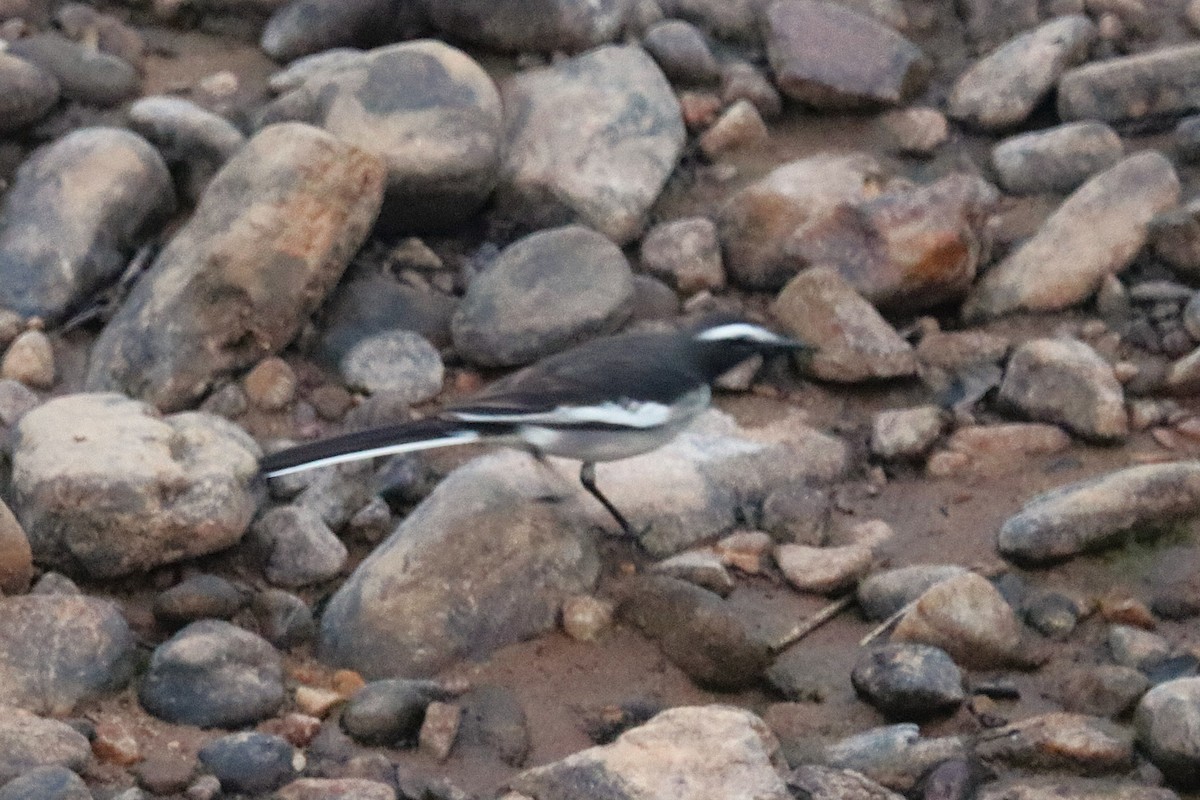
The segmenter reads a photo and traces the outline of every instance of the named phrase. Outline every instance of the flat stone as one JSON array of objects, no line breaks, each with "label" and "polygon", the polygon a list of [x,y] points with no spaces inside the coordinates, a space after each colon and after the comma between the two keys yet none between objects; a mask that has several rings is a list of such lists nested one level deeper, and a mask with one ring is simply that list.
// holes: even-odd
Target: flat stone
[{"label": "flat stone", "polygon": [[984,732],[976,746],[976,752],[990,768],[1008,767],[1042,771],[1059,771],[1089,775],[1124,773],[1132,767],[1134,755],[1131,733],[1104,719],[1085,715],[1059,712],[1028,717],[1016,723]]},{"label": "flat stone", "polygon": [[167,410],[195,403],[220,377],[247,367],[288,344],[338,279],[374,223],[383,192],[384,168],[379,159],[314,128],[294,123],[271,126],[258,133],[214,178],[192,217],[168,244],[97,339],[91,355],[86,385],[93,390],[121,389]]},{"label": "flat stone", "polygon": [[947,109],[950,117],[987,131],[997,131],[1012,128],[1025,120],[1052,90],[1066,69],[1085,60],[1097,35],[1096,26],[1085,16],[1079,14],[1056,18],[1031,31],[1018,36],[970,66],[956,81],[949,95]]},{"label": "flat stone", "polygon": [[967,568],[956,565],[918,564],[874,573],[862,581],[857,587],[856,598],[859,606],[867,618],[873,620],[885,620],[911,602],[915,601],[929,588],[945,580],[965,573]]},{"label": "flat stone", "polygon": [[918,726],[912,723],[902,723],[868,730],[827,745],[819,760],[829,767],[853,770],[889,789],[906,793],[913,791],[919,781],[941,762],[966,758],[967,745],[963,737],[951,736],[932,738],[921,738]]},{"label": "flat stone", "polygon": [[776,548],[774,558],[785,578],[793,586],[801,591],[829,594],[837,594],[852,588],[869,571],[874,559],[871,547],[855,544],[836,547],[813,547],[797,544],[782,544]]},{"label": "flat stone", "polygon": [[[576,221],[591,227],[622,245],[634,240],[644,227],[647,212],[661,191],[682,152],[685,133],[678,102],[657,65],[640,47],[605,46],[547,68],[521,72],[501,88],[507,128],[504,159],[495,203],[505,216],[528,226],[540,228]],[[489,14],[498,18],[493,3],[488,3]]]},{"label": "flat stone", "polygon": [[171,630],[204,618],[229,619],[248,604],[249,592],[220,576],[200,573],[189,577],[156,596],[153,605],[153,613],[158,622]]},{"label": "flat stone", "polygon": [[1149,222],[1157,214],[1179,203],[1179,182],[1170,163],[1161,154],[1153,151],[1134,154],[1094,177],[1074,192],[1025,244],[986,273],[962,309],[965,319],[976,320],[1021,310],[1040,311],[1060,310],[1082,302],[1094,294],[1105,276],[1121,272],[1146,242]]},{"label": "flat stone", "polygon": [[768,54],[778,87],[788,97],[820,109],[837,110],[900,104],[911,98],[925,86],[930,74],[931,64],[919,49],[900,34],[875,20],[840,6],[808,0],[778,0],[767,7],[763,25]]},{"label": "flat stone", "polygon": [[1044,130],[1016,135],[1001,142],[992,149],[992,162],[1002,187],[1011,194],[1070,193],[1092,176],[1115,165],[1124,157],[1124,147],[1120,138],[1112,128],[1101,122],[1087,121],[1076,123],[1068,123]]},{"label": "flat stone", "polygon": [[905,409],[890,410],[877,413],[872,421],[870,446],[873,453],[883,459],[892,460],[918,458],[927,452],[946,427],[945,415],[941,408],[931,405]]},{"label": "flat stone", "polygon": [[1200,102],[1200,45],[1189,44],[1156,49],[1148,53],[1108,59],[1076,68],[1063,75],[1058,87],[1057,104],[1059,116],[1065,121],[1089,119],[1107,121],[1118,121],[1162,115],[1167,116],[1193,111]]},{"label": "flat stone", "polygon": [[0,789],[0,800],[92,800],[93,796],[84,782],[74,771],[62,766],[37,767],[6,783]]},{"label": "flat stone", "polygon": [[88,739],[63,721],[41,718],[23,709],[10,707],[0,707],[0,782],[6,783],[38,768],[55,766],[81,772],[88,763],[91,755]]},{"label": "flat stone", "polygon": [[415,404],[435,398],[443,390],[444,366],[438,350],[416,331],[394,330],[379,333],[363,339],[351,347],[339,363],[339,369],[347,387],[371,394],[387,393],[395,397],[396,403]]},{"label": "flat stone", "polygon": [[8,53],[30,62],[52,76],[58,83],[63,97],[83,103],[103,107],[118,105],[138,92],[140,80],[136,68],[123,59],[73,41],[56,32],[44,32],[18,39],[10,43]]}]

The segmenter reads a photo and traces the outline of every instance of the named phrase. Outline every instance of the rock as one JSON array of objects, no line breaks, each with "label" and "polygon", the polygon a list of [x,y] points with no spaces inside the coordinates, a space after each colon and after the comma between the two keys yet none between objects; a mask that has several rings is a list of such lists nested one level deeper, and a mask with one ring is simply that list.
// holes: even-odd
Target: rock
[{"label": "rock", "polygon": [[1059,689],[1059,701],[1065,710],[1079,713],[1112,718],[1122,716],[1133,708],[1138,699],[1150,688],[1150,681],[1136,668],[1103,664],[1081,667],[1069,673],[1063,679]]},{"label": "rock", "polygon": [[578,595],[564,600],[561,612],[563,630],[569,636],[577,641],[594,641],[611,627],[614,609],[610,602],[588,595]]},{"label": "rock", "polygon": [[1097,27],[1085,15],[1075,14],[1056,18],[1027,33],[1023,33],[972,65],[956,80],[948,99],[947,113],[950,117],[987,131],[999,131],[1009,129],[1025,121],[1050,92],[1067,69],[1086,60],[1091,45],[1097,37]]},{"label": "rock", "polygon": [[1145,531],[1200,512],[1200,467],[1189,462],[1135,466],[1058,488],[1034,498],[1001,527],[997,540],[998,549],[1006,557],[1025,562],[1045,562],[1068,558],[1088,550],[1104,547],[1134,528]]},{"label": "rock", "polygon": [[257,474],[258,447],[243,430],[222,418],[195,411],[161,418],[144,404],[115,394],[80,394],[56,398],[25,415],[18,424],[13,459],[14,508],[39,562],[97,577],[115,577],[223,549],[237,541],[248,526],[257,504],[250,485]]},{"label": "rock", "polygon": [[265,640],[228,622],[206,620],[190,624],[155,649],[138,692],[140,703],[150,713],[168,722],[206,727],[234,728],[254,723],[273,715],[284,701],[280,656]]},{"label": "rock", "polygon": [[892,641],[922,643],[943,649],[958,663],[970,669],[990,669],[1002,666],[1028,664],[1032,656],[1024,645],[1021,626],[1013,610],[990,582],[973,572],[946,579],[926,590],[899,622],[893,632]]},{"label": "rock", "polygon": [[[1194,162],[1200,158],[1200,115],[1186,117],[1179,122],[1173,133],[1176,153],[1180,159],[1186,162]],[[1197,5],[1197,10],[1200,11],[1200,5]]]},{"label": "rock", "polygon": [[80,2],[69,2],[57,7],[54,17],[55,26],[69,39],[123,59],[140,71],[144,66],[146,44],[141,34],[114,15],[101,13],[90,6]]},{"label": "rock", "polygon": [[1056,800],[1063,797],[1072,800],[1178,800],[1178,795],[1168,789],[1108,778],[1100,779],[1071,777],[1063,778],[1041,776],[1030,778],[1014,778],[987,784],[980,789],[976,800]]},{"label": "rock", "polygon": [[405,330],[393,330],[379,333],[361,340],[348,350],[339,363],[339,370],[347,386],[370,394],[391,393],[398,403],[417,404],[436,397],[443,387],[444,366],[436,348],[418,333]]},{"label": "rock", "polygon": [[199,200],[208,183],[219,170],[246,142],[246,136],[228,120],[186,99],[168,96],[143,97],[131,105],[127,111],[130,127],[156,147],[166,162],[179,175],[184,194],[194,202]]},{"label": "rock", "polygon": [[307,56],[303,56],[292,61],[279,71],[272,74],[268,80],[268,89],[277,94],[285,94],[301,87],[306,81],[319,73],[327,71],[336,71],[356,63],[364,54],[363,50],[353,47],[333,47]]},{"label": "rock", "polygon": [[436,28],[450,37],[470,42],[486,48],[508,52],[578,52],[615,40],[622,30],[630,4],[622,0],[555,0],[551,3],[534,6],[519,0],[440,0],[428,7],[429,18]]},{"label": "rock", "polygon": [[168,410],[185,406],[200,398],[220,377],[243,368],[284,347],[338,279],[372,225],[380,203],[385,171],[377,158],[310,127],[286,123],[262,130],[214,178],[192,217],[165,248],[100,335],[92,351],[86,385],[92,389],[122,389]]},{"label": "rock", "polygon": [[946,421],[942,409],[931,404],[907,409],[895,409],[877,413],[872,422],[870,446],[873,454],[887,460],[894,460],[918,458],[926,454],[946,427]]},{"label": "rock", "polygon": [[364,744],[394,747],[415,742],[425,716],[427,706],[442,694],[434,683],[427,681],[390,679],[370,682],[352,697],[343,710],[340,723],[349,735]]},{"label": "rock", "polygon": [[823,544],[831,513],[831,503],[828,492],[811,486],[801,485],[780,488],[767,495],[762,504],[761,527],[782,543],[788,542],[815,546]]},{"label": "rock", "polygon": [[436,701],[429,704],[418,737],[420,751],[437,761],[444,761],[449,757],[458,733],[462,710],[460,706]]},{"label": "rock", "polygon": [[640,253],[640,265],[643,270],[671,285],[685,295],[691,295],[701,291],[719,291],[725,287],[725,277],[715,225],[706,218],[697,217],[676,220],[657,225],[647,233],[641,244]]},{"label": "rock", "polygon": [[721,557],[708,549],[688,551],[668,558],[653,565],[653,572],[695,584],[722,597],[727,597],[737,585]]},{"label": "rock", "polygon": [[123,59],[70,40],[55,32],[46,32],[19,39],[10,43],[7,52],[33,64],[56,80],[64,98],[86,104],[104,107],[116,106],[138,93],[140,80],[136,69]]},{"label": "rock", "polygon": [[[563,503],[536,502],[550,490],[536,464],[518,453],[500,453],[471,462],[448,476],[344,584],[329,603],[321,620],[321,651],[326,661],[355,669],[368,677],[428,675],[460,657],[485,654],[499,647],[553,629],[563,597],[589,590],[597,577],[598,561],[591,540],[583,536],[578,521],[564,512]],[[467,590],[477,603],[448,616],[441,610]]]},{"label": "rock", "polygon": [[277,589],[267,589],[254,597],[251,609],[257,623],[257,629],[262,636],[274,646],[283,649],[290,648],[309,641],[315,637],[316,627],[312,612],[302,599],[288,592]]},{"label": "rock", "polygon": [[1163,636],[1128,625],[1118,625],[1109,626],[1107,643],[1114,662],[1122,666],[1143,670],[1149,670],[1169,657],[1172,649],[1170,644]]},{"label": "rock", "polygon": [[25,592],[29,587],[32,576],[32,557],[31,548],[26,534],[8,506],[0,500],[0,592],[7,594],[17,594]]},{"label": "rock", "polygon": [[976,753],[989,768],[1009,767],[1043,771],[1055,770],[1084,775],[1123,773],[1133,766],[1133,745],[1131,735],[1108,721],[1096,717],[1058,712],[1029,717],[1014,724],[983,732],[976,746]]},{"label": "rock", "polygon": [[482,746],[494,750],[506,764],[519,768],[525,761],[532,745],[526,715],[519,699],[514,692],[503,687],[483,685],[476,688],[459,698],[463,711],[458,740],[461,746]]},{"label": "rock", "polygon": [[40,330],[28,330],[17,337],[7,349],[0,364],[0,376],[6,379],[17,381],[31,388],[47,390],[53,387],[56,379],[56,370],[53,348],[49,337]]},{"label": "rock", "polygon": [[1183,206],[1171,209],[1157,215],[1149,222],[1149,243],[1157,256],[1164,261],[1181,277],[1190,280],[1200,279],[1200,203],[1194,200]]},{"label": "rock", "polygon": [[930,75],[931,63],[918,48],[898,33],[873,19],[843,7],[810,0],[780,0],[768,5],[763,23],[768,55],[778,88],[787,96],[819,109],[836,110],[900,104],[910,99],[923,88]]},{"label": "rock", "polygon": [[247,541],[248,546],[266,562],[265,573],[267,580],[278,586],[292,588],[324,582],[338,576],[347,559],[347,549],[316,512],[303,506],[281,506],[268,511],[254,523]]},{"label": "rock", "polygon": [[230,619],[248,603],[248,593],[224,578],[210,574],[196,574],[157,595],[154,600],[153,611],[155,619],[168,628],[174,629],[201,619]]},{"label": "rock", "polygon": [[4,784],[0,791],[0,800],[92,800],[93,796],[81,778],[68,768],[61,766],[43,766],[29,770],[19,777]]},{"label": "rock", "polygon": [[761,677],[769,658],[768,647],[719,596],[697,586],[667,576],[645,576],[628,581],[621,586],[617,611],[618,615],[658,643],[664,654],[693,680],[702,686],[726,691],[753,686]]},{"label": "rock", "polygon": [[[520,224],[538,228],[579,221],[623,245],[637,237],[644,225],[647,211],[662,190],[683,149],[685,131],[678,104],[663,74],[640,47],[603,47],[547,68],[521,72],[505,84],[502,93],[507,129],[504,160],[495,206]],[[489,14],[494,14],[493,3],[488,3]]]},{"label": "rock", "polygon": [[1124,157],[1124,147],[1118,134],[1105,123],[1087,121],[1064,124],[1048,129],[1016,135],[1001,142],[992,149],[992,164],[1005,191],[1013,194],[1070,193],[1092,176],[1115,165]]},{"label": "rock", "polygon": [[1060,118],[1067,121],[1088,119],[1106,121],[1117,121],[1161,116],[1168,117],[1193,111],[1200,99],[1195,77],[1200,70],[1200,45],[1189,44],[1160,48],[1148,53],[1108,59],[1076,68],[1065,73],[1058,84],[1057,107]]},{"label": "rock", "polygon": [[919,106],[893,110],[880,116],[880,123],[889,136],[894,150],[902,154],[917,156],[930,156],[949,139],[948,123],[945,115],[936,108]]},{"label": "rock", "polygon": [[0,84],[3,100],[0,104],[0,130],[6,133],[24,128],[43,118],[58,102],[61,87],[53,76],[29,61],[5,53],[0,55]]},{"label": "rock", "polygon": [[[935,453],[929,458],[928,467],[930,474],[940,477],[960,474],[965,468],[980,474],[997,474],[1010,470],[1016,459],[1030,456],[1057,453],[1068,449],[1071,443],[1070,436],[1058,426],[1038,423],[1008,423],[997,425],[971,425],[956,430],[947,440],[945,449]],[[939,460],[953,467],[948,471],[942,471]]]},{"label": "rock", "polygon": [[273,794],[279,800],[396,800],[396,790],[386,783],[374,780],[359,778],[302,778],[292,782]]},{"label": "rock", "polygon": [[1169,392],[1178,395],[1186,395],[1194,393],[1200,385],[1200,350],[1196,350],[1169,365],[1163,387]]},{"label": "rock", "polygon": [[1060,424],[1078,435],[1092,440],[1109,441],[1122,439],[1128,434],[1128,420],[1122,388],[1108,363],[1088,345],[1072,339],[1033,339],[1017,348],[1009,362],[999,394],[999,400],[1034,420]]},{"label": "rock", "polygon": [[698,85],[715,84],[720,78],[719,66],[704,33],[688,22],[676,19],[669,19],[656,23],[648,28],[642,38],[642,45],[658,64],[670,81],[687,85]]},{"label": "rock", "polygon": [[222,791],[226,793],[260,794],[272,792],[296,777],[296,769],[293,764],[296,752],[288,742],[276,736],[255,732],[241,732],[227,735],[212,741],[199,750],[198,756],[201,763],[220,780]]},{"label": "rock", "polygon": [[775,551],[774,558],[781,572],[790,584],[801,591],[833,595],[853,588],[869,571],[875,557],[870,547],[859,544],[854,544],[837,547],[814,547],[798,544],[780,544]]},{"label": "rock", "polygon": [[5,654],[0,669],[0,703],[42,713],[61,715],[70,714],[77,704],[121,688],[130,678],[134,665],[134,636],[118,609],[109,602],[80,595],[43,594],[0,598],[0,647]]},{"label": "rock", "polygon": [[1156,151],[1134,154],[1094,177],[1074,192],[1025,244],[986,273],[963,308],[964,318],[976,320],[1020,310],[1043,311],[1062,309],[1084,301],[1096,291],[1105,276],[1122,271],[1146,242],[1149,221],[1158,213],[1177,204],[1180,184],[1170,163]]},{"label": "rock", "polygon": [[594,796],[599,786],[614,800],[668,796],[676,800],[698,800],[711,797],[753,797],[757,800],[787,800],[791,797],[779,772],[778,744],[763,721],[746,710],[714,705],[702,707],[679,707],[663,711],[648,722],[622,734],[613,744],[580,751],[556,762],[520,773],[509,782],[511,790],[542,800],[561,797]]},{"label": "rock", "polygon": [[758,111],[748,100],[739,100],[729,107],[700,138],[698,143],[702,152],[710,158],[714,158],[725,152],[765,142],[769,137],[769,132]]},{"label": "rock", "polygon": [[867,618],[871,620],[885,620],[910,603],[918,599],[926,590],[950,578],[964,574],[967,570],[959,565],[928,565],[923,564],[903,567],[875,573],[865,579],[858,585],[856,596],[858,604]]},{"label": "rock", "polygon": [[1136,709],[1134,721],[1138,743],[1148,758],[1166,777],[1172,784],[1185,789],[1192,789],[1200,784],[1200,741],[1195,733],[1200,729],[1200,706],[1196,702],[1200,694],[1200,678],[1183,678],[1163,683],[1153,688],[1143,696]]},{"label": "rock", "polygon": [[292,403],[295,398],[298,386],[298,379],[294,371],[288,363],[279,357],[271,356],[261,361],[244,377],[245,399],[257,407],[266,411],[281,411]]},{"label": "rock", "polygon": [[320,353],[329,362],[336,365],[356,344],[375,335],[397,330],[412,330],[437,347],[443,347],[451,343],[450,321],[457,305],[456,300],[438,292],[420,290],[400,283],[389,276],[376,274],[350,276],[333,292],[325,306],[325,324],[319,344]]},{"label": "rock", "polygon": [[814,355],[803,365],[809,373],[821,379],[843,383],[910,376],[916,373],[916,361],[911,347],[853,287],[833,269],[814,266],[792,279],[775,300],[771,308],[772,314],[787,332],[816,348]]},{"label": "rock", "polygon": [[722,70],[721,80],[720,99],[723,105],[731,106],[740,100],[745,100],[754,105],[763,119],[774,119],[782,113],[782,98],[770,81],[759,69],[748,63],[739,61],[726,64]]},{"label": "rock", "polygon": [[1037,25],[1039,18],[1039,4],[1034,0],[960,0],[955,6],[965,25],[966,31],[977,52],[986,51],[1012,37]]},{"label": "rock", "polygon": [[662,13],[669,17],[689,20],[716,37],[745,43],[756,42],[759,36],[759,4],[754,0],[659,0],[658,4]]},{"label": "rock", "polygon": [[794,795],[812,800],[899,800],[904,796],[895,793],[855,771],[846,769],[836,769],[815,765],[802,765],[794,770],[788,777],[787,782]]},{"label": "rock", "polygon": [[503,128],[500,95],[490,77],[471,57],[457,49],[432,39],[380,47],[337,69],[320,71],[308,78],[298,90],[276,101],[276,108],[294,104],[307,112],[292,118],[318,125],[344,142],[381,157],[387,168],[387,189],[379,223],[388,232],[446,229],[464,223],[480,208],[496,184],[500,164]]},{"label": "rock", "polygon": [[918,720],[951,712],[961,704],[965,697],[962,674],[948,654],[939,648],[922,645],[891,644],[862,651],[858,656],[851,677],[855,689],[861,697],[891,719]]},{"label": "rock", "polygon": [[456,350],[471,361],[488,366],[508,366],[525,364],[594,336],[614,332],[630,317],[633,299],[632,272],[619,248],[602,235],[577,224],[529,235],[504,250],[496,261],[471,284],[451,323]]},{"label": "rock", "polygon": [[88,764],[91,755],[88,739],[67,724],[57,720],[43,719],[21,708],[0,707],[0,782],[6,783],[41,767],[62,767],[78,772]]},{"label": "rock", "polygon": [[952,759],[964,759],[967,755],[967,745],[962,738],[952,736],[928,739],[921,739],[918,726],[912,723],[903,723],[869,730],[826,746],[820,759],[827,767],[854,770],[894,791],[911,792],[919,781],[938,763]]},{"label": "rock", "polygon": [[716,221],[730,278],[735,283],[748,289],[780,289],[802,267],[784,249],[796,230],[804,224],[814,225],[835,213],[839,205],[877,196],[884,181],[881,167],[874,157],[862,152],[838,155],[823,154],[792,162],[776,168],[765,177],[734,194],[720,209]]},{"label": "rock", "polygon": [[982,179],[965,175],[953,175],[925,187],[885,192],[877,198],[838,206],[830,214],[800,225],[785,244],[784,253],[800,265],[834,268],[870,302],[880,307],[914,310],[931,308],[962,297],[971,286],[984,249],[984,225],[999,196],[995,188]]},{"label": "rock", "polygon": [[0,212],[0,305],[23,314],[58,321],[120,276],[138,243],[176,209],[170,173],[156,151],[143,138],[124,130],[96,127],[77,130],[34,153],[18,170],[12,188],[6,193]]},{"label": "rock", "polygon": [[301,57],[347,46],[369,46],[411,37],[418,30],[405,30],[422,27],[414,24],[414,19],[421,14],[416,9],[418,4],[404,0],[292,0],[281,5],[271,16],[262,32],[260,43],[262,50],[276,61],[289,62]]}]

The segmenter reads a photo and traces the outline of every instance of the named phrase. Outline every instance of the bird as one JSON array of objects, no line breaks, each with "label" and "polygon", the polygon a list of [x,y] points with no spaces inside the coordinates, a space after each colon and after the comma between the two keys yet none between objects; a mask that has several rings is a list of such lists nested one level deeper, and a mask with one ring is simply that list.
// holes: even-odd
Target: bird
[{"label": "bird", "polygon": [[446,407],[431,417],[353,432],[290,447],[267,455],[260,461],[260,472],[266,479],[356,460],[480,442],[525,449],[541,462],[552,455],[581,461],[579,482],[610,514],[627,536],[633,533],[627,519],[596,485],[595,464],[644,454],[670,442],[711,404],[713,381],[754,355],[803,354],[814,350],[809,344],[782,335],[742,317],[721,314],[677,330],[627,332],[590,340],[540,360],[501,379],[465,401]]}]

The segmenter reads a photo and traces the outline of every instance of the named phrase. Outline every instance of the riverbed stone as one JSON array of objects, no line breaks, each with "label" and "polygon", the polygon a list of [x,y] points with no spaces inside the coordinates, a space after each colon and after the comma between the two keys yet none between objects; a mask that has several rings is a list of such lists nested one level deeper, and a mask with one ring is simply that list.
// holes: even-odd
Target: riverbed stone
[{"label": "riverbed stone", "polygon": [[1070,193],[1093,175],[1113,166],[1124,156],[1124,146],[1119,136],[1110,126],[1101,122],[1086,121],[1060,125],[1052,128],[1017,135],[999,142],[992,150],[992,162],[1002,187],[1011,194]]},{"label": "riverbed stone", "polygon": [[1120,121],[1160,115],[1165,116],[1192,111],[1200,102],[1200,44],[1187,44],[1155,49],[1151,52],[1098,61],[1066,72],[1058,84],[1057,107],[1060,118],[1066,121],[1090,119],[1105,121]]}]

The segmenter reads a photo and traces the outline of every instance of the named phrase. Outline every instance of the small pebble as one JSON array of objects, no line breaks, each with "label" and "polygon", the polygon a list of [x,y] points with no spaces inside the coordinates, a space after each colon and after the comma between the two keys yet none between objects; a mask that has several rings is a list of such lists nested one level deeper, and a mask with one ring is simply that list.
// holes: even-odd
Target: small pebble
[{"label": "small pebble", "polygon": [[344,697],[336,691],[303,685],[297,687],[294,694],[296,706],[302,713],[318,718],[325,718],[338,705],[345,701]]},{"label": "small pebble", "polygon": [[18,336],[9,347],[0,363],[0,377],[15,380],[34,389],[49,389],[53,387],[56,377],[55,359],[51,342],[45,333],[35,329],[26,331]]},{"label": "small pebble", "polygon": [[96,725],[95,734],[91,742],[92,751],[98,760],[123,766],[129,766],[141,760],[142,754],[137,740],[124,723],[117,721],[102,721]]},{"label": "small pebble", "polygon": [[290,405],[296,395],[298,381],[295,372],[282,358],[270,357],[259,362],[246,376],[243,383],[249,403],[265,411],[279,411]]},{"label": "small pebble", "polygon": [[699,144],[701,151],[710,158],[732,150],[744,148],[766,141],[769,137],[769,132],[756,107],[749,100],[738,100],[732,106],[725,110],[709,129],[699,138]]},{"label": "small pebble", "polygon": [[424,720],[419,731],[418,740],[419,749],[439,762],[448,758],[457,736],[462,715],[462,707],[456,704],[434,701],[426,708]]},{"label": "small pebble", "polygon": [[562,608],[562,626],[567,635],[578,641],[594,641],[612,626],[613,608],[611,603],[589,595],[578,595],[565,599]]}]

